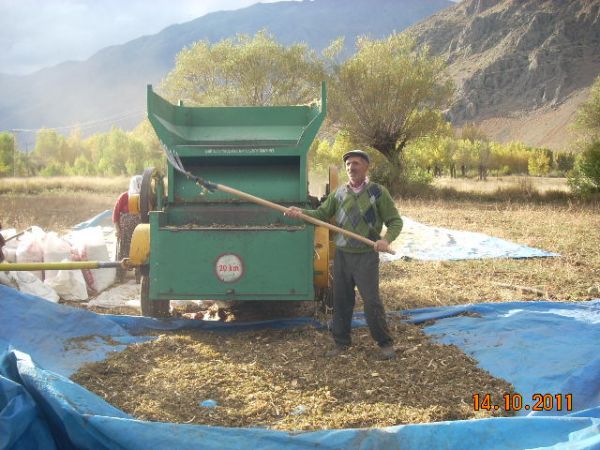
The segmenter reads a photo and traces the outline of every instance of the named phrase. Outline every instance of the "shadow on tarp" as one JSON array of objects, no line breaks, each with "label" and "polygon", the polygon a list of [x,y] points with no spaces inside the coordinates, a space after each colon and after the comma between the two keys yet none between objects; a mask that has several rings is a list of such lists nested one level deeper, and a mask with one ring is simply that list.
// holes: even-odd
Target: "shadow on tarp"
[{"label": "shadow on tarp", "polygon": [[[563,412],[550,411],[548,416],[501,418],[421,424],[369,429],[326,430],[314,432],[287,432],[249,428],[228,428],[138,421],[66,378],[84,363],[104,359],[108,352],[123,349],[125,344],[147,340],[143,330],[198,328],[229,331],[317,324],[311,319],[296,319],[231,325],[221,323],[178,320],[162,320],[125,316],[106,316],[51,303],[0,285],[0,449],[71,448],[109,449],[186,448],[220,449],[229,448],[279,449],[338,448],[362,449],[487,448],[538,448],[542,447],[587,449],[600,448],[599,362],[595,354],[600,336],[600,301],[576,303],[543,302],[466,305],[458,307],[432,308],[399,312],[415,323],[437,320],[424,330],[443,343],[455,343],[493,374],[507,379],[524,398],[536,390],[555,394],[573,392],[575,411],[567,415]],[[364,324],[358,314],[356,325]]]}]

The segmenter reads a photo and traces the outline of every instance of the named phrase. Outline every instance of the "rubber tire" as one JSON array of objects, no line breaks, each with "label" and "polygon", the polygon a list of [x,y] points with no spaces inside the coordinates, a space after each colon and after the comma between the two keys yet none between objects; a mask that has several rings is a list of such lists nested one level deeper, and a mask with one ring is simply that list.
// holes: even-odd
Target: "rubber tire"
[{"label": "rubber tire", "polygon": [[142,270],[141,279],[141,309],[142,315],[157,318],[161,318],[170,317],[170,300],[151,300],[149,295],[150,289],[150,279],[147,270]]},{"label": "rubber tire", "polygon": [[154,193],[152,189],[152,181],[155,168],[151,167],[144,170],[142,177],[142,181],[140,191],[140,217],[141,223],[149,223],[149,211],[151,211],[155,203]]}]

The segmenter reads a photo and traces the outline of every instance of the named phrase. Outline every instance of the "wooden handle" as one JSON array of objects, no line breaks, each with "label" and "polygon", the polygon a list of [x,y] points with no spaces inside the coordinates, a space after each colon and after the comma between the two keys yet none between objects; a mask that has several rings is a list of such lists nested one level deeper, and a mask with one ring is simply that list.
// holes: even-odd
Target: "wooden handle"
[{"label": "wooden handle", "polygon": [[[224,185],[216,184],[216,188],[221,191],[240,197],[254,203],[285,213],[289,208],[278,204],[252,195],[246,193]],[[375,242],[365,237],[350,231],[341,228],[331,224],[301,213],[300,218],[305,221],[345,235],[374,247],[375,246]],[[388,249],[386,252],[395,256],[395,252],[391,249]]]}]

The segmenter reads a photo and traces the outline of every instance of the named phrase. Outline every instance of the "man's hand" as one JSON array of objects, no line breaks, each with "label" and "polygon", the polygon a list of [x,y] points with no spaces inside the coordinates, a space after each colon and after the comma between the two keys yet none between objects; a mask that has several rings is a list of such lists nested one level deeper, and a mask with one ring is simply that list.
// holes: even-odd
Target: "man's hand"
[{"label": "man's hand", "polygon": [[389,251],[389,245],[390,245],[388,241],[384,239],[382,239],[375,242],[374,247],[375,251],[380,252],[385,252]]},{"label": "man's hand", "polygon": [[296,218],[300,218],[301,214],[302,216],[302,211],[300,208],[293,206],[291,207],[289,207],[284,213],[284,215],[289,217]]}]

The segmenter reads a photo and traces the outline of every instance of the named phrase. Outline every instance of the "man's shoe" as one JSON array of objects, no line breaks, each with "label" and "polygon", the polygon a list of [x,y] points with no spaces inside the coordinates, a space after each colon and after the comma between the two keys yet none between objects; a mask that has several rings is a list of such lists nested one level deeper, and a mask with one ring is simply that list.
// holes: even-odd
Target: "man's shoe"
[{"label": "man's shoe", "polygon": [[396,359],[396,353],[393,347],[394,346],[389,345],[380,348],[380,355],[383,360],[392,360]]},{"label": "man's shoe", "polygon": [[333,358],[338,356],[345,352],[348,348],[348,347],[336,345],[335,347],[329,350],[325,353],[325,357],[329,358]]}]

